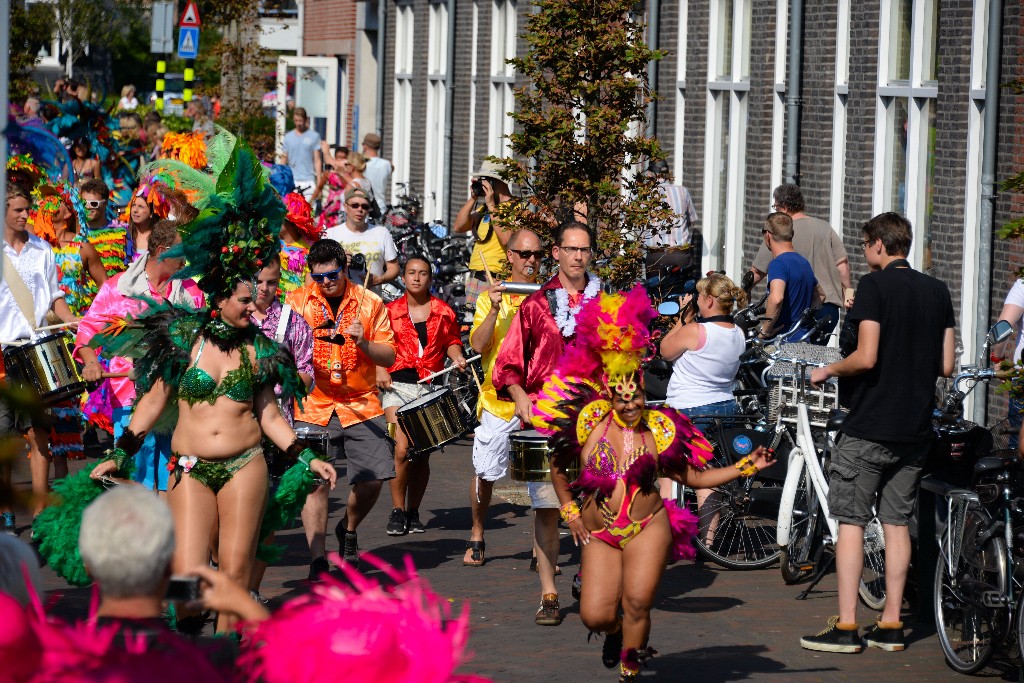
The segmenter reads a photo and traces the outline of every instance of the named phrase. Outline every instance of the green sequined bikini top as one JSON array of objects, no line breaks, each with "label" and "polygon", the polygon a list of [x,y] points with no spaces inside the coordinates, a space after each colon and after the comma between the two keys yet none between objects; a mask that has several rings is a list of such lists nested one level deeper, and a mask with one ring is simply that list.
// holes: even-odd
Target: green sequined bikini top
[{"label": "green sequined bikini top", "polygon": [[248,351],[244,345],[240,349],[241,364],[239,368],[226,373],[219,384],[206,372],[198,366],[206,341],[203,337],[194,363],[183,374],[179,387],[178,396],[193,406],[197,403],[206,402],[212,405],[221,396],[226,396],[233,401],[248,402],[253,399],[255,388],[255,377]]}]

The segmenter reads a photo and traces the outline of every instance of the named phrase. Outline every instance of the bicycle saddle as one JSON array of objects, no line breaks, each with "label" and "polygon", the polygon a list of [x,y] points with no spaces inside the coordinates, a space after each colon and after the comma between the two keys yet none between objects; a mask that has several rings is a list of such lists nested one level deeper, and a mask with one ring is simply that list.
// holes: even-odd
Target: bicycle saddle
[{"label": "bicycle saddle", "polygon": [[978,475],[1019,467],[1021,463],[1020,459],[1015,456],[1007,457],[989,457],[980,458],[974,465],[974,473]]},{"label": "bicycle saddle", "polygon": [[826,425],[826,429],[829,431],[841,431],[845,419],[848,415],[848,411],[837,407],[830,412]]}]

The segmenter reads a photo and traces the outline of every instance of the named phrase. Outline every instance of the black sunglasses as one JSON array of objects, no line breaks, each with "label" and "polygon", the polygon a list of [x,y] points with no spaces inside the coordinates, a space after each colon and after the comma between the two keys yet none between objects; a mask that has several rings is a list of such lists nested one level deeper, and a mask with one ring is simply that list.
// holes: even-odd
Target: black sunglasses
[{"label": "black sunglasses", "polygon": [[338,279],[342,271],[342,268],[338,268],[334,270],[321,273],[311,273],[310,275],[311,279],[318,283],[321,283],[325,281],[334,281]]},{"label": "black sunglasses", "polygon": [[370,206],[368,203],[348,203],[347,206],[353,209],[360,209],[365,211],[369,210]]},{"label": "black sunglasses", "polygon": [[517,255],[522,259],[527,260],[532,257],[539,259],[543,258],[546,253],[542,250],[529,250],[509,249],[508,251]]}]

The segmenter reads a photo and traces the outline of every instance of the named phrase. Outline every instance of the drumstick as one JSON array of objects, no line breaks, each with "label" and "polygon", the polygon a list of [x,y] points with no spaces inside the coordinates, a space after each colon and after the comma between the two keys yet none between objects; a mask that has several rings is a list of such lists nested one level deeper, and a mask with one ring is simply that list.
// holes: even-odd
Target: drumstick
[{"label": "drumstick", "polygon": [[482,386],[479,378],[474,366],[470,365],[470,369],[475,383],[478,389],[478,392],[482,392]]},{"label": "drumstick", "polygon": [[79,321],[73,321],[69,322],[51,325],[36,328],[36,332],[75,326],[79,325]]},{"label": "drumstick", "polygon": [[367,290],[368,284],[371,274],[368,269],[363,284],[363,291],[360,297],[359,304],[357,308],[357,316],[360,310]]},{"label": "drumstick", "polygon": [[[446,374],[454,370],[458,369],[458,366],[452,364],[452,366],[427,376],[419,380],[418,385],[429,381],[435,378]],[[481,358],[479,354],[467,359],[466,358],[467,365]]]},{"label": "drumstick", "polygon": [[485,276],[489,286],[493,286],[494,283],[492,278],[490,272],[486,259],[482,251],[479,252],[479,253],[483,267]]},{"label": "drumstick", "polygon": [[108,378],[127,378],[134,379],[134,373],[129,371],[130,372],[105,372],[101,373],[101,378],[105,379]]}]

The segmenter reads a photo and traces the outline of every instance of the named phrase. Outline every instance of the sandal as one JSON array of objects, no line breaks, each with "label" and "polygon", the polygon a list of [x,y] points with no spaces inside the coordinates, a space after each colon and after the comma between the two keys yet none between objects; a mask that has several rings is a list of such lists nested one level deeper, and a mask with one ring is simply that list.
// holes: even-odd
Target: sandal
[{"label": "sandal", "polygon": [[469,561],[464,556],[463,565],[477,567],[483,566],[485,562],[485,540],[476,541],[471,540],[467,542],[466,548],[471,551]]}]

